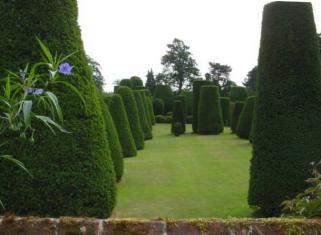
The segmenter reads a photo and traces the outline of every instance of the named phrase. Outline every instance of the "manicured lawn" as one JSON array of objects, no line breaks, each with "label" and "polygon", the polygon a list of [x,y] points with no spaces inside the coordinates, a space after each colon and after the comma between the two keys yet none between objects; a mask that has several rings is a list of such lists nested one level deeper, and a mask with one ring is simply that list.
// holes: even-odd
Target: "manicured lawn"
[{"label": "manicured lawn", "polygon": [[247,195],[249,175],[249,162],[251,154],[251,146],[248,141],[239,139],[234,135],[230,134],[230,129],[225,129],[225,133],[218,136],[203,136],[191,134],[191,126],[188,125],[187,134],[177,137],[170,135],[170,124],[157,124],[153,129],[154,139],[146,142],[146,149],[139,152],[138,157],[125,159],[125,173],[121,182],[118,186],[118,201],[112,217],[153,218],[206,218],[249,217],[251,212],[247,204]]}]

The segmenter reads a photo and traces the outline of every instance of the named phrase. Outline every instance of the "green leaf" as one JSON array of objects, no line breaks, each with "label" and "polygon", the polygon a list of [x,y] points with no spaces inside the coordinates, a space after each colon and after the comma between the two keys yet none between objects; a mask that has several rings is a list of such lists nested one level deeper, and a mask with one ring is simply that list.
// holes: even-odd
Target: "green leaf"
[{"label": "green leaf", "polygon": [[48,47],[37,37],[36,36],[36,41],[37,39],[38,43],[40,46],[43,53],[49,61],[51,63],[55,62],[53,60],[53,59],[52,55]]},{"label": "green leaf", "polygon": [[3,155],[1,156],[0,157],[0,158],[11,162],[18,166],[19,167],[23,170],[29,175],[32,177],[33,177],[32,175],[25,166],[22,162],[14,158],[10,155]]},{"label": "green leaf", "polygon": [[65,129],[55,122],[49,117],[44,116],[40,115],[35,115],[36,118],[40,120],[51,130],[53,134],[56,134],[53,128],[52,127],[52,126],[56,127],[59,131],[66,133],[72,133],[65,130]]},{"label": "green leaf", "polygon": [[55,94],[49,91],[46,91],[45,93],[50,100],[54,105],[56,111],[59,119],[61,122],[63,119],[63,117],[61,109],[59,104],[58,99]]},{"label": "green leaf", "polygon": [[75,54],[79,52],[80,51],[76,51],[72,53],[71,53],[68,55],[60,59],[59,57],[58,66],[60,64]]},{"label": "green leaf", "polygon": [[6,80],[5,93],[5,97],[8,99],[10,99],[11,93],[11,86],[9,77],[8,76]]},{"label": "green leaf", "polygon": [[25,100],[23,101],[22,102],[22,107],[24,122],[26,126],[29,126],[31,122],[31,116],[32,104],[33,104],[31,100]]}]

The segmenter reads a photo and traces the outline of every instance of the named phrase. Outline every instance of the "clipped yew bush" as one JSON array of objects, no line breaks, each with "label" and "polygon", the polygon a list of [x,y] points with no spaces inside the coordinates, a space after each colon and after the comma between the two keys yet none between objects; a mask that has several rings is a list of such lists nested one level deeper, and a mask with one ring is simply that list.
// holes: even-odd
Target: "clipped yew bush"
[{"label": "clipped yew bush", "polygon": [[150,128],[148,123],[146,111],[144,105],[143,97],[141,92],[137,90],[134,90],[133,92],[137,105],[138,109],[138,113],[140,124],[141,125],[144,136],[144,140],[148,140],[152,139],[152,132]]},{"label": "clipped yew bush", "polygon": [[171,86],[163,85],[157,85],[155,89],[154,95],[154,99],[162,99],[164,102],[164,113],[166,113],[172,111],[173,102],[174,96],[171,88],[169,87]]},{"label": "clipped yew bush", "polygon": [[155,126],[156,121],[155,120],[155,116],[153,108],[152,98],[148,97],[145,98],[148,106],[150,118],[153,126],[154,124]]},{"label": "clipped yew bush", "polygon": [[192,115],[193,105],[193,92],[189,91],[183,91],[179,94],[182,95],[184,95],[186,97],[187,109],[187,115]]},{"label": "clipped yew bush", "polygon": [[152,122],[151,115],[148,105],[146,98],[147,98],[145,90],[139,90],[139,94],[140,93],[143,104],[144,105],[145,115],[149,129],[153,130],[152,129],[152,125],[153,126]]},{"label": "clipped yew bush", "polygon": [[231,118],[231,129],[232,133],[235,133],[236,132],[236,128],[237,128],[240,116],[244,106],[244,102],[235,102],[233,106],[233,108]]},{"label": "clipped yew bush", "polygon": [[124,103],[125,108],[129,122],[132,134],[133,135],[136,147],[137,150],[141,150],[144,149],[144,134],[141,126],[140,119],[138,112],[138,108],[137,103],[132,90],[128,87],[124,86],[120,86],[117,90],[118,91],[115,92],[121,96]]},{"label": "clipped yew bush", "polygon": [[131,79],[122,79],[119,84],[119,86],[126,86],[130,88],[133,88],[133,83]]},{"label": "clipped yew bush", "polygon": [[121,146],[122,146],[123,154],[125,158],[129,157],[133,157],[137,155],[137,152],[135,142],[131,131],[129,122],[123,101],[120,95],[116,94],[112,94],[114,95],[106,95],[104,98],[105,102],[107,103],[114,122],[118,135]]},{"label": "clipped yew bush", "polygon": [[224,126],[229,126],[230,124],[230,98],[228,97],[220,97],[220,101],[222,113],[222,115]]},{"label": "clipped yew bush", "polygon": [[198,113],[198,134],[218,134],[223,132],[224,128],[221,107],[220,103],[219,90],[217,86],[211,85],[202,86],[199,98]]},{"label": "clipped yew bush", "polygon": [[231,88],[230,94],[230,98],[231,102],[235,102],[240,101],[245,102],[248,96],[247,91],[245,87],[237,86],[235,86]]},{"label": "clipped yew bush", "polygon": [[186,119],[188,106],[187,105],[187,101],[186,96],[182,95],[178,95],[176,96],[175,96],[174,100],[178,100],[182,101],[184,114],[184,118]]},{"label": "clipped yew bush", "polygon": [[305,2],[272,2],[264,7],[258,69],[257,97],[255,107],[255,118],[253,138],[253,156],[251,162],[250,175],[249,204],[258,207],[261,215],[266,216],[278,216],[280,212],[280,205],[282,201],[293,197],[304,190],[309,184],[305,181],[311,177],[311,162],[318,162],[321,158],[321,86],[320,57],[318,48],[316,31],[311,3]]},{"label": "clipped yew bush", "polygon": [[115,204],[115,175],[109,149],[101,103],[99,99],[84,50],[77,21],[77,0],[57,0],[47,1],[29,0],[28,2],[3,0],[0,5],[1,12],[0,17],[1,30],[0,37],[0,60],[1,74],[5,68],[14,71],[25,67],[27,63],[32,64],[40,61],[39,45],[36,43],[35,36],[39,37],[53,52],[68,54],[77,51],[76,55],[68,58],[68,62],[74,66],[76,71],[80,76],[65,76],[81,93],[86,103],[86,110],[77,95],[66,88],[60,87],[52,87],[53,92],[57,95],[64,114],[64,126],[71,134],[57,132],[55,137],[48,128],[39,127],[37,135],[33,144],[18,141],[13,145],[2,146],[2,151],[12,154],[16,158],[24,163],[34,178],[29,177],[20,169],[12,163],[3,161],[0,165],[0,197],[5,206],[5,212],[15,213],[17,215],[31,215],[56,217],[63,216],[84,216],[104,218],[109,217]]},{"label": "clipped yew bush", "polygon": [[185,133],[186,130],[185,123],[184,107],[182,101],[178,100],[174,100],[173,107],[173,112],[171,129],[171,133],[175,135],[177,135],[177,131],[179,131],[179,135]]},{"label": "clipped yew bush", "polygon": [[237,136],[244,139],[249,139],[252,125],[253,114],[255,102],[255,98],[254,96],[250,96],[245,103],[245,105],[240,115],[236,131]]},{"label": "clipped yew bush", "polygon": [[212,85],[214,84],[210,81],[202,80],[197,80],[193,82],[193,114],[192,129],[194,133],[197,133],[198,131],[198,108],[200,92],[202,86],[207,85]]},{"label": "clipped yew bush", "polygon": [[137,87],[143,87],[143,82],[141,78],[137,76],[133,76],[130,78],[132,87],[134,89]]},{"label": "clipped yew bush", "polygon": [[154,99],[153,102],[153,107],[155,115],[164,115],[164,101],[161,99]]}]

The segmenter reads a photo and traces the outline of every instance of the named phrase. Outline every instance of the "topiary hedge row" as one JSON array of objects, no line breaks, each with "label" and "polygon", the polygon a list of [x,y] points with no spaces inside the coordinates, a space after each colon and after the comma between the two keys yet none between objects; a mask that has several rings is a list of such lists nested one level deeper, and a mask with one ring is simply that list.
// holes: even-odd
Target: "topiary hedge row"
[{"label": "topiary hedge row", "polygon": [[238,137],[245,139],[249,139],[252,125],[253,114],[255,102],[255,98],[256,97],[252,96],[247,99],[247,100],[244,107],[239,119],[238,124],[236,129],[236,133]]},{"label": "topiary hedge row", "polygon": [[219,94],[219,90],[217,86],[211,85],[202,86],[199,98],[198,113],[198,134],[218,134],[224,131],[224,127],[221,108]]},{"label": "topiary hedge row", "polygon": [[230,94],[230,98],[231,102],[235,102],[239,101],[244,102],[246,101],[247,97],[248,96],[247,91],[245,87],[235,86],[231,88]]}]

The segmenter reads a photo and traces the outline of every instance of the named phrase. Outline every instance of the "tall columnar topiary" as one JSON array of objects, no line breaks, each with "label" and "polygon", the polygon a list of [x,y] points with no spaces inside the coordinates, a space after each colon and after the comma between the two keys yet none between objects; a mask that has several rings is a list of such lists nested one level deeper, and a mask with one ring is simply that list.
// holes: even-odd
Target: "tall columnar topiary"
[{"label": "tall columnar topiary", "polygon": [[186,97],[187,109],[187,115],[192,115],[193,105],[193,93],[190,91],[183,91],[179,94],[182,95],[184,95]]},{"label": "tall columnar topiary", "polygon": [[207,85],[213,85],[213,83],[209,81],[203,80],[197,80],[193,82],[193,115],[192,128],[194,133],[197,133],[198,129],[198,108],[200,92],[202,86]]},{"label": "tall columnar topiary", "polygon": [[103,110],[104,118],[106,129],[107,139],[109,143],[110,152],[113,163],[115,173],[116,177],[116,181],[120,181],[124,171],[124,167],[123,152],[119,139],[118,133],[115,127],[114,122],[107,104],[106,105],[101,97],[101,102],[103,107],[102,110]]},{"label": "tall columnar topiary", "polygon": [[145,97],[148,107],[149,111],[150,118],[153,126],[154,124],[155,126],[156,121],[155,120],[155,116],[153,108],[152,100],[153,99],[149,97]]},{"label": "tall columnar topiary", "polygon": [[255,97],[253,96],[252,96],[248,98],[242,111],[240,115],[240,116],[236,131],[237,136],[244,139],[249,139],[252,125],[253,114],[255,101]]},{"label": "tall columnar topiary", "polygon": [[134,138],[135,143],[137,151],[138,150],[140,150],[144,149],[144,134],[140,123],[137,104],[132,90],[128,87],[124,86],[120,86],[117,90],[117,94],[119,94],[122,98],[130,125],[131,131]]},{"label": "tall columnar topiary", "polygon": [[170,111],[172,111],[173,99],[174,98],[173,93],[170,87],[171,86],[163,85],[157,85],[154,94],[154,99],[162,99],[164,102],[164,112],[166,113]]},{"label": "tall columnar topiary", "polygon": [[266,5],[264,9],[258,69],[258,78],[257,97],[255,107],[255,118],[253,138],[253,157],[251,161],[251,172],[249,196],[249,204],[260,208],[260,212],[265,216],[274,216],[280,214],[280,204],[283,200],[293,197],[298,193],[303,191],[308,185],[306,181],[311,175],[311,162],[320,161],[321,157],[321,87],[320,56],[318,50],[316,31],[311,3],[303,2],[274,2]]},{"label": "tall columnar topiary", "polygon": [[245,87],[237,86],[235,86],[231,88],[230,93],[230,98],[231,102],[244,101],[246,101],[247,97],[248,96],[247,91]]},{"label": "tall columnar topiary", "polygon": [[148,104],[147,103],[145,90],[139,90],[139,92],[141,96],[142,101],[144,106],[145,116],[146,114],[146,120],[149,127],[149,129],[153,130],[152,129],[152,123],[150,111],[148,107]]},{"label": "tall columnar topiary", "polygon": [[137,87],[143,87],[143,82],[141,78],[137,76],[133,76],[129,79],[131,80],[132,88],[135,89]]},{"label": "tall columnar topiary", "polygon": [[230,124],[230,98],[228,97],[221,97],[220,100],[222,112],[222,114],[224,126],[229,126]]},{"label": "tall columnar topiary", "polygon": [[77,0],[57,0],[47,1],[29,0],[28,3],[20,0],[16,1],[4,0],[0,2],[0,22],[2,26],[0,36],[0,67],[2,72],[4,68],[15,71],[28,63],[32,64],[40,60],[39,50],[35,39],[36,35],[47,44],[52,52],[60,52],[66,54],[77,51],[76,55],[68,59],[80,76],[65,76],[81,93],[86,103],[86,111],[78,96],[66,88],[56,87],[52,89],[59,99],[64,115],[64,126],[71,134],[59,133],[55,136],[46,128],[38,132],[36,140],[33,145],[18,142],[13,146],[6,146],[8,152],[24,163],[33,175],[32,180],[14,166],[5,162],[0,163],[0,197],[6,207],[7,211],[13,212],[18,215],[31,215],[59,217],[63,215],[76,216],[109,217],[115,204],[115,177],[106,135],[102,108],[84,51],[77,22]]},{"label": "tall columnar topiary", "polygon": [[122,79],[119,84],[119,86],[126,86],[130,88],[133,88],[133,84],[131,79]]},{"label": "tall columnar topiary", "polygon": [[154,99],[153,102],[153,107],[155,115],[164,115],[164,101],[161,99]]},{"label": "tall columnar topiary", "polygon": [[184,106],[182,102],[183,101],[178,100],[174,100],[173,107],[173,115],[172,120],[171,131],[174,135],[175,133],[175,127],[179,122],[181,125],[182,129],[182,133],[179,134],[185,133],[186,129],[185,124],[186,123],[184,115]]},{"label": "tall columnar topiary", "polygon": [[202,86],[199,98],[198,113],[198,134],[218,134],[223,132],[224,128],[220,101],[219,94],[219,90],[217,86],[211,85]]},{"label": "tall columnar topiary", "polygon": [[174,100],[178,100],[182,101],[183,109],[184,113],[184,117],[186,120],[187,112],[187,107],[188,109],[187,105],[187,101],[185,96],[183,95],[179,95],[175,96]]},{"label": "tall columnar topiary", "polygon": [[125,158],[129,157],[133,157],[137,155],[137,152],[135,142],[131,131],[129,122],[123,101],[120,95],[116,94],[112,94],[114,95],[108,95],[104,97],[105,102],[107,103],[114,122],[116,128],[118,133],[118,135],[123,152]]},{"label": "tall columnar topiary", "polygon": [[137,103],[138,113],[140,124],[141,125],[144,136],[144,140],[148,140],[152,139],[152,133],[148,123],[147,117],[143,101],[142,96],[140,91],[135,90],[133,91],[136,102]]},{"label": "tall columnar topiary", "polygon": [[244,102],[235,102],[233,106],[231,118],[231,129],[232,133],[235,133],[236,132],[236,128],[237,128],[241,112],[242,112],[244,106]]}]

